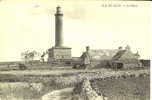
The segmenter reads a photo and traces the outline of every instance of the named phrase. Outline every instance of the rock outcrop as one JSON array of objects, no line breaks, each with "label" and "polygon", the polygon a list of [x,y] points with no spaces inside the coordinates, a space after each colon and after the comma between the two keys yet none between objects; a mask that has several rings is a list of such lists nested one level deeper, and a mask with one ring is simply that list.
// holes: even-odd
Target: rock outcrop
[{"label": "rock outcrop", "polygon": [[72,96],[72,100],[107,100],[107,98],[102,95],[102,92],[100,95],[96,93],[96,91],[92,89],[91,84],[90,86],[90,82],[86,77],[81,83],[77,84],[75,88],[73,89]]}]

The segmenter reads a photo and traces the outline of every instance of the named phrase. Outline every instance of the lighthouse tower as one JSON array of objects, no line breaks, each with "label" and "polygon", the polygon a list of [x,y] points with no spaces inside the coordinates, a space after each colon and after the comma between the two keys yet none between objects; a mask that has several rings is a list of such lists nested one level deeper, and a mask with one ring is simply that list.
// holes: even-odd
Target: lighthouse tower
[{"label": "lighthouse tower", "polygon": [[57,7],[56,9],[55,20],[55,47],[62,47],[63,45],[63,40],[64,42],[63,38],[64,40],[63,35],[63,15],[61,11],[61,7]]},{"label": "lighthouse tower", "polygon": [[47,54],[49,54],[48,61],[57,60],[62,60],[71,59],[71,48],[67,47],[64,46],[64,42],[63,27],[63,14],[61,10],[61,7],[57,6],[59,7],[56,7],[55,20],[55,46],[49,49],[49,53]]}]

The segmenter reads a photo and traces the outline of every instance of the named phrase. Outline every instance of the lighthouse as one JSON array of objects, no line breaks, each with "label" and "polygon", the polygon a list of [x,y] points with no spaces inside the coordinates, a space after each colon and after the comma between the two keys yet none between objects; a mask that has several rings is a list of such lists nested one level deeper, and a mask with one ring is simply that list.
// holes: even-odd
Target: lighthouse
[{"label": "lighthouse", "polygon": [[63,14],[61,10],[61,7],[58,6],[56,9],[55,20],[55,47],[63,47],[64,36],[63,35]]},{"label": "lighthouse", "polygon": [[56,60],[64,60],[62,61],[69,59],[71,59],[71,48],[66,46],[64,46],[64,41],[63,26],[63,14],[61,10],[61,7],[57,6],[59,7],[56,7],[55,20],[55,46],[51,47],[53,48],[48,49],[48,55],[49,53],[48,58],[48,62]]}]

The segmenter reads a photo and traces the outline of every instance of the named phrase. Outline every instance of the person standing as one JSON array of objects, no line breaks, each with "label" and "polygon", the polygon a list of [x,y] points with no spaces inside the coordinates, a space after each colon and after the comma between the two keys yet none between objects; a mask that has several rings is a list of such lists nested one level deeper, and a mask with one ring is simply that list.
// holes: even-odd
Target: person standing
[{"label": "person standing", "polygon": [[43,52],[42,56],[41,54],[41,59],[42,63],[46,62],[44,60],[45,52]]},{"label": "person standing", "polygon": [[82,61],[82,65],[84,68],[85,69],[89,67],[90,65],[91,67],[91,60],[90,51],[90,47],[88,46],[87,45],[86,50],[81,56]]}]

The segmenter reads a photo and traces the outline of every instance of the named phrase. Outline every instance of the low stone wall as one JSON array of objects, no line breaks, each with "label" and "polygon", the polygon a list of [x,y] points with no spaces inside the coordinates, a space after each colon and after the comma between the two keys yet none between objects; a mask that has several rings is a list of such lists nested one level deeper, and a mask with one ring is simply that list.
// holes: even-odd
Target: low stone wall
[{"label": "low stone wall", "polygon": [[72,95],[72,100],[107,100],[107,97],[104,97],[101,92],[100,95],[96,93],[96,91],[91,87],[90,82],[86,77],[82,82],[78,83],[73,90]]},{"label": "low stone wall", "polygon": [[150,60],[146,60],[142,59],[139,61],[141,62],[143,66],[150,66]]},{"label": "low stone wall", "polygon": [[124,64],[124,68],[123,66],[124,69],[129,69],[142,67],[142,65],[130,63],[131,64]]},{"label": "low stone wall", "polygon": [[76,85],[76,84],[81,82],[81,80],[82,82],[84,78],[87,78],[89,80],[96,80],[94,79],[100,80],[104,80],[117,79],[121,78],[119,79],[130,77],[145,77],[150,75],[150,71],[148,70],[140,70],[124,71],[111,71],[113,70],[109,71],[105,70],[104,72],[104,70],[101,72],[86,72],[80,73],[76,75],[72,75],[64,77],[62,76],[58,77],[54,77],[50,83],[53,83],[49,85],[54,86],[55,89],[59,89],[63,88],[72,87]]}]

